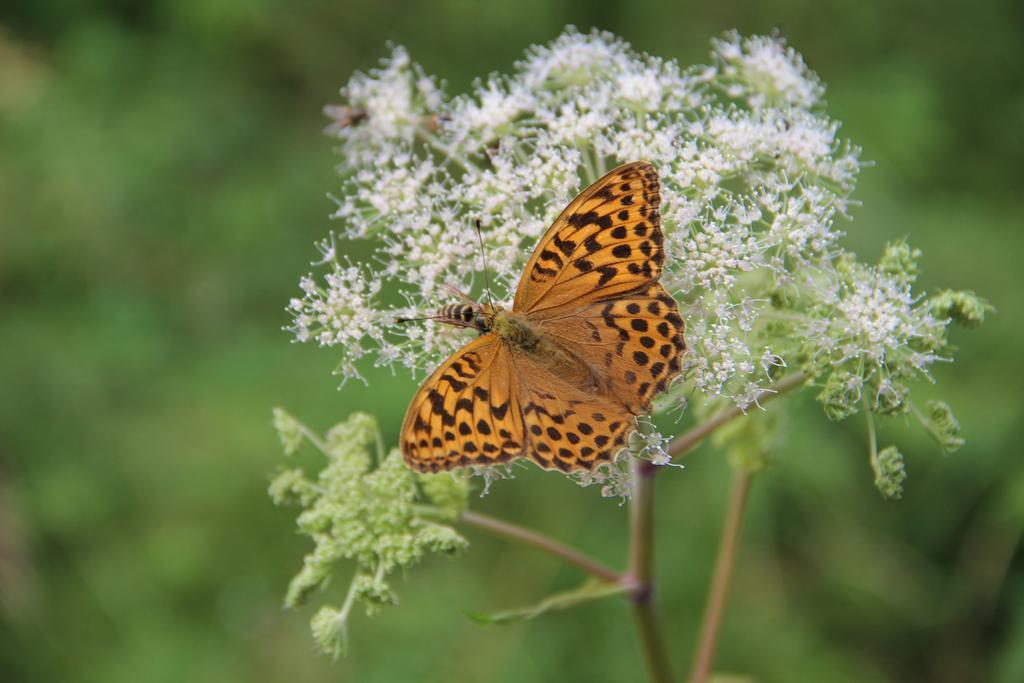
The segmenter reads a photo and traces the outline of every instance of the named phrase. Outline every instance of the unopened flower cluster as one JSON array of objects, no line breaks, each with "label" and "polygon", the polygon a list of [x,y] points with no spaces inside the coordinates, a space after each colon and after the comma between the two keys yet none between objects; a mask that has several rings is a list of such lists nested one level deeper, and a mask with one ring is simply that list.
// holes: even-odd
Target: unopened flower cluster
[{"label": "unopened flower cluster", "polygon": [[[819,397],[830,417],[841,418],[863,409],[884,414],[910,411],[909,382],[928,377],[930,365],[950,358],[945,329],[951,320],[974,325],[984,317],[986,304],[969,292],[946,292],[926,300],[912,290],[919,253],[903,243],[891,245],[879,265],[865,265],[841,247],[841,224],[849,219],[850,197],[861,165],[858,148],[839,136],[839,124],[824,113],[824,84],[778,36],[741,37],[733,32],[713,41],[708,64],[687,67],[638,52],[608,33],[569,30],[548,45],[530,48],[509,75],[492,75],[477,82],[470,93],[450,95],[399,47],[376,69],[355,75],[342,90],[345,103],[328,108],[342,161],[343,184],[336,200],[337,232],[322,243],[320,267],[301,281],[302,295],[290,303],[295,339],[334,348],[343,378],[357,377],[360,357],[415,370],[429,369],[466,339],[465,332],[429,322],[396,327],[395,317],[430,312],[451,301],[448,284],[483,298],[482,260],[474,226],[479,222],[494,291],[507,304],[536,240],[577,192],[617,164],[646,159],[658,168],[662,185],[662,222],[668,252],[662,281],[679,302],[688,328],[685,380],[674,385],[670,398],[735,403],[745,410],[780,373],[803,370],[819,384]],[[343,255],[352,240],[368,240],[376,251],[366,262],[352,263]]]},{"label": "unopened flower cluster", "polygon": [[[301,604],[312,592],[325,587],[339,563],[348,559],[356,568],[342,605],[321,607],[312,620],[313,635],[322,650],[337,657],[345,652],[348,620],[356,603],[362,603],[368,615],[398,602],[388,578],[397,568],[406,569],[419,562],[427,552],[451,554],[462,550],[468,543],[451,527],[436,520],[454,517],[465,506],[468,487],[465,481],[450,474],[416,475],[405,467],[397,450],[384,455],[374,418],[358,412],[334,427],[322,439],[281,409],[275,410],[275,424],[287,456],[293,455],[308,440],[327,458],[327,464],[312,481],[301,468],[280,471],[269,486],[274,503],[299,505],[302,509],[297,520],[299,531],[313,540],[316,547],[306,555],[301,571],[292,579],[284,602],[288,608]],[[433,504],[429,507],[415,503],[419,497]],[[433,519],[424,518],[422,509],[432,510]]]}]

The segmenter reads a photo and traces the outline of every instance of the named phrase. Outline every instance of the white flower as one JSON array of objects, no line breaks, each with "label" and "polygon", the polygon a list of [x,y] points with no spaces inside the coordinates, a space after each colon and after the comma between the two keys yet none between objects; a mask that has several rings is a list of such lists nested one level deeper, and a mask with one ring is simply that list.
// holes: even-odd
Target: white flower
[{"label": "white flower", "polygon": [[322,285],[318,285],[311,275],[302,279],[301,286],[306,295],[301,299],[291,298],[288,309],[293,316],[293,324],[288,328],[299,342],[314,340],[321,346],[339,346],[346,350],[338,372],[345,377],[359,377],[355,363],[364,353],[363,341],[367,339],[378,342],[383,338],[382,313],[374,308],[374,299],[380,288],[380,281],[367,275],[360,267],[334,261],[330,272],[323,276]]},{"label": "white flower", "polygon": [[536,105],[535,97],[524,85],[517,83],[510,87],[493,77],[485,86],[478,86],[477,92],[472,95],[457,98],[452,106],[449,120],[443,124],[452,138],[453,143],[462,146],[466,151],[475,152],[481,147],[511,131],[511,126],[518,116],[531,111]]},{"label": "white flower", "polygon": [[413,64],[404,48],[398,47],[393,50],[389,58],[382,61],[381,66],[367,74],[356,73],[340,93],[347,102],[346,110],[349,121],[328,130],[348,143],[345,149],[351,163],[367,152],[373,154],[373,148],[383,140],[401,140],[410,143],[418,128],[426,124],[425,117],[439,109],[443,101],[442,93],[434,81]]},{"label": "white flower", "polygon": [[749,107],[756,108],[777,105],[787,105],[806,109],[816,105],[824,93],[824,88],[817,76],[808,69],[800,55],[777,37],[757,36],[742,39],[737,32],[731,32],[721,39],[713,41],[714,55],[720,63],[721,74],[731,97],[745,100]]},{"label": "white flower", "polygon": [[808,292],[816,300],[811,310],[816,315],[803,326],[808,349],[819,372],[834,375],[833,383],[843,394],[832,393],[828,400],[834,407],[840,404],[839,398],[860,395],[863,386],[870,385],[874,409],[880,412],[902,412],[906,410],[907,381],[916,376],[929,377],[929,367],[936,361],[949,360],[939,352],[946,348],[945,331],[948,321],[935,318],[928,306],[911,293],[910,279],[881,269],[847,262],[837,272],[839,281],[829,282],[836,274],[821,273],[812,277]]},{"label": "white flower", "polygon": [[582,86],[597,78],[618,70],[621,65],[630,59],[626,45],[608,33],[596,32],[586,35],[579,33],[572,26],[549,46],[535,46],[529,49],[525,60],[515,64],[525,85],[535,90],[540,90],[547,86],[557,87]]}]

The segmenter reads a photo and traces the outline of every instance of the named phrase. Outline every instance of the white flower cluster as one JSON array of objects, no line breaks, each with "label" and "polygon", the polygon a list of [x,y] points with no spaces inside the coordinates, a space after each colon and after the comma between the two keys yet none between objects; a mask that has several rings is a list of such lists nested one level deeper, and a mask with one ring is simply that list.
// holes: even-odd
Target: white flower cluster
[{"label": "white flower cluster", "polygon": [[789,105],[799,109],[806,109],[815,105],[824,94],[824,87],[815,75],[807,68],[799,54],[776,37],[756,36],[744,39],[737,32],[730,32],[725,37],[713,41],[716,64],[721,75],[721,80],[731,98],[744,99],[751,108],[761,108],[774,105]]},{"label": "white flower cluster", "polygon": [[381,280],[359,267],[336,256],[333,238],[320,244],[325,259],[319,263],[328,263],[330,270],[322,276],[322,285],[311,274],[300,279],[300,287],[305,295],[301,298],[292,298],[287,307],[294,319],[291,328],[298,342],[315,341],[322,346],[339,346],[346,349],[338,367],[339,374],[348,377],[358,376],[356,362],[366,353],[366,344],[376,345],[378,351],[383,352],[394,348],[384,339],[384,331],[390,319],[385,313],[373,307],[372,302],[381,290]]},{"label": "white flower cluster", "polygon": [[809,275],[808,293],[810,300],[808,315],[796,328],[804,343],[808,363],[818,377],[825,379],[821,399],[831,417],[840,418],[857,411],[859,402],[865,402],[870,411],[885,414],[908,412],[908,382],[919,377],[929,377],[929,367],[937,361],[947,360],[946,328],[951,319],[934,315],[934,300],[923,300],[912,293],[911,285],[916,276],[918,253],[900,241],[887,246],[879,265],[874,267],[856,263],[849,254],[837,259],[834,269]]},{"label": "white flower cluster", "polygon": [[336,214],[342,240],[371,239],[377,256],[363,267],[352,266],[332,248],[325,250],[328,272],[320,282],[303,279],[304,298],[291,302],[295,338],[337,347],[344,356],[338,370],[345,378],[357,375],[355,360],[372,350],[381,362],[428,368],[463,339],[459,332],[439,331],[432,322],[401,328],[387,325],[394,316],[429,312],[451,299],[444,285],[482,294],[481,261],[474,225],[479,220],[497,298],[508,298],[537,239],[575,193],[617,164],[644,158],[657,166],[662,179],[662,215],[668,253],[663,282],[680,300],[688,326],[688,369],[696,390],[709,396],[727,396],[744,406],[770,376],[762,359],[780,353],[765,338],[765,323],[778,293],[799,285],[797,273],[827,266],[837,251],[834,221],[845,214],[859,165],[858,150],[837,137],[838,125],[819,110],[823,86],[798,55],[777,37],[741,38],[734,33],[714,42],[710,64],[690,67],[633,52],[625,43],[604,32],[582,34],[571,28],[548,46],[530,48],[511,76],[492,76],[468,93],[447,98],[400,47],[377,70],[355,76],[342,91],[346,104],[328,108],[335,121],[328,131],[341,142],[343,185]]}]

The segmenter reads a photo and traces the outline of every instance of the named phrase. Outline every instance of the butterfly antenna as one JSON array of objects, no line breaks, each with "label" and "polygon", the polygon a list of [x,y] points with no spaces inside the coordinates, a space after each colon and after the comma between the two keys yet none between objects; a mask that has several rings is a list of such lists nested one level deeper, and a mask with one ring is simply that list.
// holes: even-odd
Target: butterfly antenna
[{"label": "butterfly antenna", "polygon": [[480,219],[475,219],[475,226],[478,238],[484,269],[485,284],[488,302],[493,307],[494,306],[489,281],[488,266],[486,256],[486,252],[482,238],[481,223]]}]

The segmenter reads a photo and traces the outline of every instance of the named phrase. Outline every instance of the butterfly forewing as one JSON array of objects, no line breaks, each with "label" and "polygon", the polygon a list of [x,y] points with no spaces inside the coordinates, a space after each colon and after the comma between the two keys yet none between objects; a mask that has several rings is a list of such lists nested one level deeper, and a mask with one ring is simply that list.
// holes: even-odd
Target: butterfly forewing
[{"label": "butterfly forewing", "polygon": [[663,239],[659,215],[660,193],[657,172],[646,162],[635,162],[615,169],[580,194],[559,217],[539,244],[521,279],[516,301],[539,330],[557,340],[587,363],[603,381],[607,392],[635,415],[648,411],[652,397],[664,390],[681,370],[681,356],[684,351],[683,324],[677,304],[658,282],[664,260]]},{"label": "butterfly forewing", "polygon": [[528,314],[577,303],[580,298],[591,300],[611,298],[642,287],[660,276],[664,255],[659,209],[660,193],[657,172],[647,162],[635,162],[616,168],[591,185],[569,204],[540,241],[524,270],[515,296],[514,311]]},{"label": "butterfly forewing", "polygon": [[515,375],[510,365],[510,350],[492,333],[475,339],[450,357],[426,380],[409,405],[402,431],[402,452],[408,466],[421,471],[436,471],[477,464],[488,465],[507,461],[522,454],[524,448],[523,421]]}]

